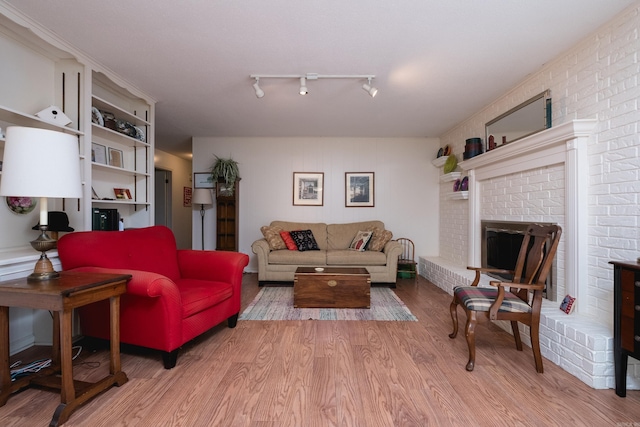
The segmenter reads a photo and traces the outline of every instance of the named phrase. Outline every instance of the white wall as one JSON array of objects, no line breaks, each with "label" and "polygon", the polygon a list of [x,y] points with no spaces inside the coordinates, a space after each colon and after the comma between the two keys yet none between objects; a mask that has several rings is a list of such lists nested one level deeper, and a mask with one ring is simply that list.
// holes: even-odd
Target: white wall
[{"label": "white wall", "polygon": [[[438,251],[438,190],[438,170],[430,162],[437,151],[440,140],[433,138],[193,138],[193,172],[208,172],[215,155],[226,158],[230,157],[239,162],[241,179],[240,186],[240,223],[239,250],[252,256],[248,271],[256,271],[257,266],[250,244],[262,236],[259,229],[274,220],[339,223],[377,219],[382,220],[395,237],[410,237],[416,245],[416,255],[436,255]],[[345,208],[345,172],[369,172],[375,172],[375,208]],[[292,205],[293,172],[324,172],[324,206],[318,207]],[[215,248],[215,210],[208,209],[205,216],[205,249]],[[200,240],[200,215],[193,211],[193,242]]]},{"label": "white wall", "polygon": [[183,191],[184,187],[192,187],[192,162],[159,150],[155,150],[154,157],[154,161],[155,167],[166,170],[171,171],[172,175],[172,223],[171,228],[175,235],[178,249],[190,249],[192,246],[192,207],[183,207]]}]

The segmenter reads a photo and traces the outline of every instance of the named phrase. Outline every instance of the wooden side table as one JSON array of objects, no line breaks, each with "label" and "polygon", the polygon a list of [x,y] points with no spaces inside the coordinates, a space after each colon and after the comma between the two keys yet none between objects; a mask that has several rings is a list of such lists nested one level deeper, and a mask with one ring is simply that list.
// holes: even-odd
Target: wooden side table
[{"label": "wooden side table", "polygon": [[626,397],[626,382],[628,355],[640,361],[640,263],[632,261],[623,262],[611,261],[614,267],[614,353],[615,391],[618,396]]},{"label": "wooden side table", "polygon": [[[61,272],[58,279],[39,282],[30,282],[25,278],[12,281],[0,282],[0,406],[4,406],[11,394],[31,385],[37,385],[61,390],[61,402],[54,414],[49,426],[57,426],[66,422],[73,411],[90,399],[114,385],[120,386],[128,381],[126,374],[121,370],[119,344],[120,337],[119,320],[120,296],[126,292],[126,284],[131,275],[73,272]],[[72,366],[72,309],[105,299],[110,299],[110,320],[111,326],[110,367],[109,374],[96,383],[74,381]],[[11,381],[9,362],[9,307],[22,307],[54,311],[52,362],[51,366],[31,375]]]}]

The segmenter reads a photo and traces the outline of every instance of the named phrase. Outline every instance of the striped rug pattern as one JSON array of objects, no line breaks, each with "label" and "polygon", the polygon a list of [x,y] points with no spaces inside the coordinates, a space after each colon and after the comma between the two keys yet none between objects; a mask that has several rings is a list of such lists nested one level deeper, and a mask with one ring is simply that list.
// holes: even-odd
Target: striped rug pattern
[{"label": "striped rug pattern", "polygon": [[285,287],[263,287],[255,298],[240,316],[238,320],[363,320],[386,321],[417,321],[417,319],[395,293],[392,289],[385,287],[371,287],[371,309],[343,309],[321,308],[293,308],[293,287],[287,286]]}]

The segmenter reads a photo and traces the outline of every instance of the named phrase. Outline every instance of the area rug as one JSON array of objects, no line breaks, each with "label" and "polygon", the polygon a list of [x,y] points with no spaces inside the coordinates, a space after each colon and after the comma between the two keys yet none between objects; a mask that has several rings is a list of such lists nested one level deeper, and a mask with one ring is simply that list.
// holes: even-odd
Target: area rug
[{"label": "area rug", "polygon": [[364,320],[387,321],[417,321],[417,319],[395,293],[392,289],[385,287],[371,287],[371,305],[369,309],[343,309],[321,308],[293,308],[293,286],[286,287],[263,287],[254,299],[241,315],[239,320]]}]

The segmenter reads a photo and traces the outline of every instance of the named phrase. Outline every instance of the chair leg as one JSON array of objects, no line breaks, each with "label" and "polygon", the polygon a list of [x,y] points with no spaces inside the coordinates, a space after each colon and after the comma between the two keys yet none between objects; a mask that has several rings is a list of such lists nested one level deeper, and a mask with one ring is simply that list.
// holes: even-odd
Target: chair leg
[{"label": "chair leg", "polygon": [[511,326],[516,345],[516,347],[518,351],[522,351],[523,348],[518,326],[518,322],[516,321],[511,321]]},{"label": "chair leg", "polygon": [[239,315],[239,313],[237,313],[231,316],[227,319],[229,328],[234,328],[236,327]]},{"label": "chair leg", "polygon": [[169,352],[163,351],[162,354],[163,361],[165,369],[171,369],[175,367],[176,366],[179,349],[175,349],[175,350]]},{"label": "chair leg", "polygon": [[456,338],[458,331],[458,325],[457,310],[458,302],[456,297],[454,296],[452,301],[450,305],[450,311],[453,324],[453,331],[449,336],[451,339]]},{"label": "chair leg", "polygon": [[541,355],[539,337],[539,326],[537,323],[533,323],[530,328],[531,342],[534,358],[537,373],[543,373],[543,363]]},{"label": "chair leg", "polygon": [[467,311],[467,316],[468,316],[465,333],[468,346],[469,354],[469,359],[465,369],[468,371],[473,371],[475,363],[475,326],[477,322],[476,315],[476,311]]}]

